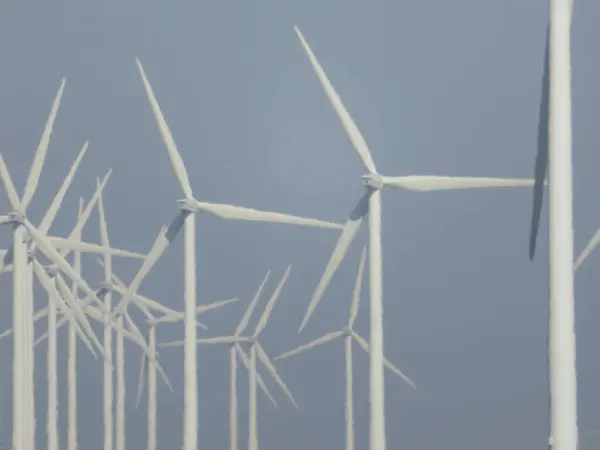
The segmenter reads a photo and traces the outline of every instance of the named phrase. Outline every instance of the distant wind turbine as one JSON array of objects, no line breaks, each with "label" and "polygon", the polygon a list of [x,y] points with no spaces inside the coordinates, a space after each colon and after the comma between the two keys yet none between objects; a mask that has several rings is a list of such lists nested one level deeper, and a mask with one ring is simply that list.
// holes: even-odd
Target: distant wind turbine
[{"label": "distant wind turbine", "polygon": [[202,211],[214,214],[225,219],[269,222],[339,229],[340,225],[312,219],[307,219],[280,213],[268,212],[230,205],[201,202],[194,197],[187,172],[172,135],[158,104],[140,61],[136,59],[138,68],[159,129],[168,152],[173,167],[185,196],[183,200],[177,201],[180,211],[170,225],[161,229],[150,252],[114,312],[113,317],[123,313],[131,299],[140,286],[143,280],[185,224],[184,238],[184,278],[185,316],[184,325],[186,344],[184,348],[184,439],[183,450],[197,450],[197,407],[196,350],[196,328],[195,321],[196,293],[196,266],[195,213]]},{"label": "distant wind turbine", "polygon": [[[237,384],[237,370],[238,356],[240,357],[247,370],[251,371],[251,364],[250,360],[239,344],[250,342],[251,338],[241,336],[247,327],[266,283],[270,274],[269,270],[266,275],[240,321],[233,335],[229,336],[197,339],[197,344],[203,345],[224,344],[230,346],[230,418],[229,422],[230,428],[230,450],[238,450],[238,407]],[[276,407],[276,404],[261,376],[257,372],[256,379],[258,384],[270,400]],[[184,341],[174,341],[160,344],[160,347],[184,346]],[[158,323],[157,319],[154,323]]]},{"label": "distant wind turbine", "polygon": [[[346,441],[346,450],[354,450],[354,424],[353,401],[353,375],[352,352],[352,343],[354,339],[365,352],[369,353],[369,345],[366,340],[359,335],[353,328],[355,320],[357,316],[360,298],[365,258],[365,249],[363,248],[353,294],[349,320],[347,326],[341,330],[329,333],[306,344],[302,345],[279,356],[274,359],[275,361],[289,357],[340,338],[344,338],[345,346],[346,386],[345,409]],[[384,358],[384,362],[385,366],[400,377],[408,384],[415,389],[416,385],[394,365]]]},{"label": "distant wind turbine", "polygon": [[370,323],[370,400],[371,406],[370,437],[370,450],[386,450],[385,436],[384,375],[383,368],[382,289],[381,228],[381,189],[386,186],[401,188],[413,191],[439,191],[464,189],[520,187],[533,186],[533,180],[480,177],[414,176],[393,177],[380,175],[376,168],[366,142],[336,92],[299,29],[295,27],[296,32],[316,74],[328,98],[340,119],[367,173],[362,178],[366,191],[350,214],[311,301],[300,327],[300,332],[306,326],[331,279],[337,270],[362,224],[364,217],[368,215],[369,227],[369,263]]}]

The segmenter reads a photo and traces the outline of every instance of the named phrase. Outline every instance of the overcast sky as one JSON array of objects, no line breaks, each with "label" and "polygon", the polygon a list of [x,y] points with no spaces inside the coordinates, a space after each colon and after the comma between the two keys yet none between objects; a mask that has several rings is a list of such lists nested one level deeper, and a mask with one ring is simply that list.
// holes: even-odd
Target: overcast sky
[{"label": "overcast sky", "polygon": [[[97,177],[114,168],[105,193],[111,243],[118,248],[146,252],[160,227],[172,220],[181,192],[159,135],[134,62],[139,55],[183,156],[197,198],[343,222],[361,193],[362,168],[292,29],[299,25],[368,142],[379,170],[386,175],[426,174],[528,177],[533,175],[547,2],[446,0],[392,2],[345,0],[181,1],[135,0],[102,2],[57,0],[50,2],[4,2],[0,7],[0,150],[21,190],[62,75],[68,80],[41,183],[28,215],[38,224],[83,142],[90,139],[90,148],[51,233],[65,237],[74,225],[78,196],[91,197]],[[454,450],[544,448],[547,442],[546,324],[547,320],[547,204],[544,209],[537,260],[528,262],[528,238],[532,193],[530,189],[419,194],[389,189],[383,193],[383,225],[385,354],[419,384],[416,392],[386,373],[387,448]],[[273,269],[268,294],[291,262],[294,268],[261,340],[272,356],[345,325],[361,249],[368,235],[362,231],[306,330],[298,335],[298,326],[337,237],[335,231],[225,221],[204,214],[198,218],[198,303],[240,296],[240,303],[203,317],[211,335],[231,334],[267,269]],[[344,448],[343,344],[337,342],[281,362],[277,366],[300,406],[296,411],[266,375],[280,406],[276,409],[259,396],[260,449]],[[597,192],[600,55],[596,50],[600,3],[582,2],[576,5],[573,24],[575,248],[577,254],[600,225]],[[600,255],[592,256],[576,277],[581,450],[598,446],[600,423],[598,298]],[[199,348],[199,449],[228,448],[228,354],[225,348]],[[81,346],[79,363],[80,449],[102,449],[101,365]],[[163,349],[159,354],[177,390],[172,395],[159,380],[159,448],[170,449],[180,446],[183,402],[181,348]],[[182,310],[182,235],[143,284],[140,293]],[[145,446],[145,412],[134,408],[140,350],[127,345],[127,438],[130,449]],[[356,449],[368,449],[368,368],[366,355],[357,348],[355,360]],[[6,448],[10,446],[11,341],[0,342],[7,363],[0,366],[1,418]],[[38,441],[45,440],[45,347],[37,349],[36,369]],[[66,332],[60,332],[60,422],[62,443],[66,443]],[[240,444],[247,445],[247,376],[240,368]],[[1,282],[5,308],[0,327],[11,326],[11,283],[8,275]],[[364,290],[356,330],[368,338],[368,300]],[[118,261],[114,270],[129,283],[137,269],[138,262]],[[183,337],[180,326],[170,324],[159,330],[159,342]],[[84,273],[94,284],[101,279],[93,257],[84,259]],[[83,238],[99,242],[96,214]],[[2,246],[11,245],[8,228],[0,236]],[[40,291],[35,305],[42,307],[47,300]],[[0,209],[9,210],[2,194]]]}]

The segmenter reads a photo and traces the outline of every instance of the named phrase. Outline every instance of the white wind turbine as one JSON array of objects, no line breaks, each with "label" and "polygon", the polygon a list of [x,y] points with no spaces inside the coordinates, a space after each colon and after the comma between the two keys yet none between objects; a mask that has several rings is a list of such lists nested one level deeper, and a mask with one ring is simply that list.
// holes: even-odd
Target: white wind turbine
[{"label": "white wind turbine", "polygon": [[[229,336],[197,339],[197,344],[227,344],[230,348],[230,415],[229,419],[230,431],[230,450],[238,450],[238,407],[237,384],[237,358],[240,357],[247,370],[251,371],[251,364],[250,360],[239,344],[249,342],[250,338],[241,336],[247,327],[261,294],[271,272],[268,271],[251,302],[246,310],[233,335]],[[276,407],[276,403],[259,373],[256,374],[257,383]],[[160,344],[160,347],[171,347],[184,345],[184,341],[174,341]],[[158,319],[153,323],[157,323],[160,319]]]},{"label": "white wind turbine", "polygon": [[[33,382],[31,350],[31,331],[28,326],[34,309],[27,306],[32,300],[28,294],[27,284],[28,278],[27,238],[25,228],[18,223],[13,221],[13,213],[1,219],[1,223],[11,223],[13,227],[13,256],[14,260],[13,287],[13,321],[15,328],[13,344],[13,449],[18,450],[33,450],[35,427],[35,421],[34,412],[31,408],[33,399],[29,397],[33,388]],[[29,174],[21,201],[15,191],[8,193],[10,203],[14,213],[24,215],[31,200],[36,190],[43,162],[43,157],[47,150],[52,132],[55,119],[57,115],[66,80],[63,78],[57,94],[55,98],[38,147],[34,161]]]},{"label": "white wind turbine", "polygon": [[195,213],[202,211],[214,214],[225,219],[271,222],[339,229],[340,225],[312,219],[307,219],[285,214],[261,211],[237,206],[203,202],[197,201],[193,195],[188,175],[171,133],[162,113],[140,62],[136,59],[146,92],[172,164],[185,196],[183,200],[178,201],[180,212],[168,227],[163,227],[146,259],[114,312],[113,317],[123,313],[131,299],[148,273],[185,224],[184,239],[184,283],[185,315],[184,326],[186,343],[184,347],[184,388],[185,392],[184,407],[184,439],[183,450],[197,450],[197,413],[196,342],[195,310],[196,304],[196,270]]},{"label": "white wind turbine", "polygon": [[[308,343],[282,354],[273,360],[279,360],[292,356],[301,352],[324,344],[340,338],[344,338],[345,348],[346,389],[345,398],[346,450],[354,450],[354,424],[353,401],[353,375],[352,352],[352,343],[354,339],[365,352],[369,353],[369,345],[366,340],[359,335],[353,328],[355,320],[357,316],[360,299],[366,250],[363,248],[354,289],[349,319],[347,326],[340,330],[326,334]],[[394,365],[384,358],[384,362],[385,366],[400,377],[408,384],[412,387],[416,388],[415,384]]]},{"label": "white wind turbine", "polygon": [[280,282],[277,286],[269,300],[253,334],[250,338],[250,363],[249,386],[249,435],[248,450],[258,450],[257,396],[257,357],[259,358],[276,382],[289,398],[293,405],[297,408],[297,405],[294,400],[291,393],[277,372],[266,353],[258,341],[258,338],[266,326],[270,315],[272,311],[291,270],[291,264],[286,270]]},{"label": "white wind turbine", "polygon": [[366,143],[353,120],[343,105],[340,99],[299,29],[295,27],[296,32],[316,74],[328,98],[340,119],[360,159],[368,173],[362,177],[366,191],[350,215],[345,225],[311,301],[300,328],[300,332],[307,324],[332,277],[341,263],[364,218],[368,214],[369,228],[369,279],[370,313],[370,393],[371,414],[370,429],[370,450],[385,450],[386,446],[385,440],[383,351],[382,306],[381,213],[381,189],[386,186],[401,188],[413,191],[435,191],[482,188],[520,187],[533,185],[533,180],[523,179],[510,179],[483,177],[413,176],[389,177],[378,173]]},{"label": "white wind turbine", "polygon": [[[147,357],[142,353],[141,358],[138,382],[138,390],[136,404],[136,410],[140,403],[145,381],[146,371],[148,380],[147,401],[147,431],[148,435],[147,440],[147,450],[156,450],[157,440],[156,428],[157,414],[157,397],[156,368],[147,363]],[[172,313],[166,314],[157,320],[150,311],[146,310],[145,313],[147,318],[148,330],[148,344],[150,351],[156,353],[156,326],[160,323],[175,323],[184,320],[184,314],[176,311]],[[196,308],[197,314],[221,307],[239,300],[237,298],[233,298],[201,306]],[[206,326],[197,321],[197,326],[206,329]]]},{"label": "white wind turbine", "polygon": [[[576,353],[574,295],[572,173],[571,67],[571,25],[573,0],[549,0],[549,21],[547,31],[546,46],[536,161],[533,211],[530,242],[530,259],[533,259],[542,206],[544,177],[548,171],[549,201],[549,331],[548,348],[550,408],[550,427],[549,446],[555,450],[576,450],[578,445]],[[594,246],[594,238],[575,263],[575,268],[579,267]]]}]

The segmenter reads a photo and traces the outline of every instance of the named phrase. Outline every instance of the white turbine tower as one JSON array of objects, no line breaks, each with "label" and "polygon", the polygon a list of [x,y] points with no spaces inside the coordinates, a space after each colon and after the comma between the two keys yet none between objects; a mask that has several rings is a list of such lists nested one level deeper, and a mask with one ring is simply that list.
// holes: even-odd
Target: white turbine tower
[{"label": "white turbine tower", "polygon": [[[250,342],[250,338],[241,336],[247,327],[262,292],[270,274],[269,270],[266,275],[240,321],[233,335],[229,336],[197,339],[197,344],[203,345],[224,344],[230,346],[230,415],[229,419],[230,433],[230,450],[238,450],[238,407],[237,384],[237,371],[238,355],[248,371],[252,370],[250,360],[243,350],[240,344]],[[257,372],[256,376],[258,384],[274,405],[277,406],[261,376]],[[184,341],[175,341],[161,344],[160,347],[167,347],[180,346],[184,345]],[[157,323],[160,319],[153,322]]]},{"label": "white turbine tower", "polygon": [[[571,69],[571,59],[570,55],[571,39],[570,35],[573,0],[549,0],[549,18],[546,45],[535,174],[534,198],[530,246],[530,259],[534,257],[537,234],[541,213],[544,177],[548,171],[549,201],[549,334],[548,347],[550,406],[550,428],[549,445],[554,450],[578,450],[576,350],[574,296],[572,173]],[[592,249],[587,248],[575,264],[575,268],[579,267]]]},{"label": "white turbine tower", "polygon": [[[355,320],[357,316],[360,298],[365,258],[365,249],[363,248],[357,276],[354,289],[349,319],[347,326],[341,330],[325,334],[319,338],[282,354],[273,360],[279,360],[292,356],[301,352],[324,344],[340,338],[344,338],[345,348],[346,389],[345,398],[346,450],[354,450],[354,424],[353,401],[353,375],[352,352],[352,341],[356,341],[365,352],[369,353],[369,345],[366,340],[359,335],[353,328]],[[412,387],[416,388],[415,384],[394,365],[384,358],[384,362],[385,366],[396,374]]]},{"label": "white turbine tower", "polygon": [[481,188],[495,188],[533,186],[533,180],[477,177],[421,176],[405,176],[397,177],[383,176],[378,173],[366,143],[350,115],[347,111],[297,26],[295,30],[325,92],[341,121],[367,173],[362,178],[366,191],[349,217],[334,249],[331,258],[319,283],[300,327],[300,331],[306,326],[333,275],[341,263],[365,216],[368,215],[369,227],[369,277],[370,309],[370,398],[371,410],[370,433],[370,450],[385,450],[385,421],[383,357],[382,300],[381,218],[381,190],[385,185],[415,191],[436,191]]},{"label": "white turbine tower", "polygon": [[184,324],[186,344],[184,348],[184,439],[183,450],[197,450],[197,416],[196,341],[195,311],[196,303],[196,270],[195,213],[202,211],[214,214],[225,219],[271,222],[339,229],[340,225],[312,219],[306,219],[285,214],[261,211],[230,205],[199,202],[193,195],[188,175],[173,138],[139,60],[136,60],[149,101],[173,166],[185,196],[178,204],[180,212],[168,228],[162,228],[152,248],[114,313],[114,317],[124,312],[133,295],[137,290],[148,273],[185,224],[184,239],[184,279],[185,317]]}]

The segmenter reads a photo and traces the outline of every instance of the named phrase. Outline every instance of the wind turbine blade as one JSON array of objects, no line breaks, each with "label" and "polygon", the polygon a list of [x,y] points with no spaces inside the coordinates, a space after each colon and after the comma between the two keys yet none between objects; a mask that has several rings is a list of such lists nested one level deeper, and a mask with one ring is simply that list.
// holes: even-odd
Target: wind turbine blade
[{"label": "wind turbine blade", "polygon": [[548,165],[548,156],[549,94],[550,71],[549,70],[549,29],[547,26],[545,47],[541,97],[539,113],[537,143],[537,148],[535,161],[534,176],[535,181],[533,191],[533,199],[529,246],[529,254],[530,260],[533,260],[535,253],[543,203],[544,191],[544,181],[547,177]]},{"label": "wind turbine blade", "polygon": [[[414,389],[417,388],[415,383],[398,368],[390,362],[384,357],[384,365],[390,370],[400,377],[404,382]],[[368,354],[370,351],[369,345],[366,340],[359,335],[357,333],[353,332],[352,336],[363,350]]]},{"label": "wind turbine blade", "polygon": [[348,325],[349,328],[352,329],[357,316],[361,293],[364,268],[365,263],[366,251],[366,245],[362,251],[357,276],[353,293],[353,298],[351,306],[350,315]]},{"label": "wind turbine blade", "polygon": [[[101,237],[101,242],[104,247],[110,247],[110,241],[109,237],[105,211],[104,205],[103,194],[101,193],[98,198],[99,229]],[[105,268],[110,266],[110,259],[109,255],[104,254],[104,266]],[[100,180],[96,179],[97,190],[100,190]],[[110,282],[110,279],[105,280]]]},{"label": "wind turbine blade", "polygon": [[43,218],[38,228],[43,234],[48,234],[49,231],[58,212],[66,194],[71,184],[80,163],[87,150],[90,141],[86,141],[83,146],[71,167],[60,188]]},{"label": "wind turbine blade", "polygon": [[269,212],[243,207],[225,204],[221,204],[193,201],[198,209],[214,214],[224,219],[265,222],[287,224],[303,226],[308,226],[321,228],[336,229],[343,227],[339,224],[308,218],[304,218],[287,214],[273,212]]},{"label": "wind turbine blade", "polygon": [[160,132],[168,152],[170,160],[180,184],[186,198],[192,198],[193,194],[189,179],[185,166],[177,148],[174,138],[166,121],[140,61],[137,57],[136,62],[141,76],[144,87]]},{"label": "wind turbine blade", "polygon": [[505,178],[483,177],[461,177],[439,176],[415,176],[393,177],[382,176],[382,180],[385,185],[415,191],[430,191],[451,190],[468,189],[491,188],[500,188],[529,187],[534,185],[534,179],[517,179]]},{"label": "wind turbine blade", "polygon": [[284,285],[289,277],[292,265],[291,267],[291,263],[287,268],[283,276],[269,300],[265,309],[258,323],[254,333],[255,338],[259,336],[266,326],[273,309],[278,298]]},{"label": "wind turbine blade", "polygon": [[359,230],[365,216],[368,212],[369,207],[368,204],[371,191],[367,191],[359,201],[347,220],[341,233],[323,274],[316,288],[301,324],[299,332],[303,330],[314,313],[332,278],[341,264],[351,244],[355,238]]},{"label": "wind turbine blade", "polygon": [[145,366],[146,358],[144,354],[142,352],[141,356],[140,367],[138,377],[138,387],[136,403],[136,410],[138,410],[141,399],[143,389],[145,381]]},{"label": "wind turbine blade", "polygon": [[274,366],[271,362],[259,343],[256,343],[257,355],[275,381],[284,392],[296,409],[299,409],[290,391],[281,378],[277,372]]},{"label": "wind turbine blade", "polygon": [[354,121],[344,106],[340,98],[304,37],[299,28],[295,26],[295,30],[314,70],[328,98],[340,119],[345,130],[352,144],[356,150],[366,170],[371,173],[376,173],[377,171],[366,142],[357,127]]},{"label": "wind turbine blade", "polygon": [[254,311],[261,294],[266,283],[269,277],[271,271],[269,270],[266,274],[255,295],[249,305],[236,329],[234,335],[238,336],[245,330]]},{"label": "wind turbine blade", "polygon": [[[118,305],[114,310],[113,317],[114,318],[123,313],[141,285],[142,282],[171,243],[171,241],[167,236],[169,232],[167,228],[162,227],[151,249],[135,277]],[[177,217],[181,217],[180,213]]]},{"label": "wind turbine blade", "polygon": [[195,341],[199,344],[229,344],[244,343],[249,342],[249,338],[242,337],[238,336],[227,336],[223,337],[200,338]]},{"label": "wind turbine blade", "polygon": [[591,253],[598,245],[600,242],[600,229],[598,229],[594,235],[588,243],[585,248],[576,260],[574,264],[574,271],[577,271],[583,263],[588,257]]},{"label": "wind turbine blade", "polygon": [[49,117],[47,121],[30,170],[22,198],[22,210],[25,212],[37,189],[40,176],[44,163],[53,129],[54,124],[60,105],[61,100],[66,82],[66,78],[62,77],[61,84],[52,105]]},{"label": "wind turbine blade", "polygon": [[196,307],[196,314],[200,314],[206,312],[210,310],[217,309],[239,300],[239,298],[232,298],[230,299],[222,300],[213,302],[205,305],[203,305]]},{"label": "wind turbine blade", "polygon": [[326,334],[321,337],[314,340],[306,344],[297,347],[278,356],[274,358],[274,361],[287,358],[291,356],[295,355],[311,348],[319,346],[329,342],[344,335],[344,331],[337,331]]},{"label": "wind turbine blade", "polygon": [[56,237],[49,237],[49,239],[56,248],[61,250],[78,251],[84,253],[94,253],[104,255],[108,254],[108,255],[145,260],[145,255],[128,251],[85,242],[77,241],[66,238]]},{"label": "wind turbine blade", "polygon": [[[82,231],[90,216],[92,211],[98,200],[112,172],[112,169],[109,169],[102,181],[100,185],[96,190],[90,201],[83,211],[81,211],[81,202],[80,205],[80,214],[78,215],[78,219],[75,226],[71,232],[68,237],[69,240],[80,240]],[[64,250],[60,252],[63,257],[67,256],[70,252],[70,250]]]},{"label": "wind turbine blade", "polygon": [[[257,371],[256,375],[257,383],[261,389],[269,399],[275,407],[277,407],[277,403],[269,391],[261,376]],[[246,370],[251,371],[251,363],[250,359],[243,350],[239,344],[236,344],[236,349],[237,353],[246,369]]]},{"label": "wind turbine blade", "polygon": [[7,167],[1,153],[0,154],[0,177],[4,186],[9,202],[13,211],[21,211],[21,203]]}]

